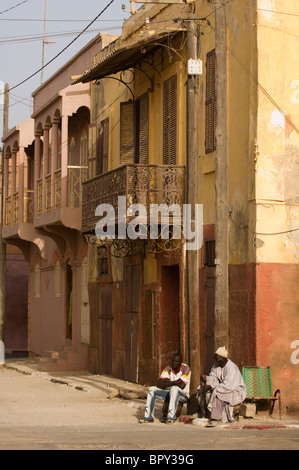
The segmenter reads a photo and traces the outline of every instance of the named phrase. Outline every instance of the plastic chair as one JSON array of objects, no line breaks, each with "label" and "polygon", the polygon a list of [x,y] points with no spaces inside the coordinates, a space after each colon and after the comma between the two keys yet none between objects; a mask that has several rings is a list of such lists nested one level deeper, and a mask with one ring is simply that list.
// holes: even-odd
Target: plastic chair
[{"label": "plastic chair", "polygon": [[246,399],[251,400],[269,400],[273,403],[270,408],[270,416],[273,412],[276,399],[279,401],[279,409],[280,419],[282,419],[281,400],[281,396],[280,391],[278,388],[273,396],[271,373],[270,367],[244,366],[242,369],[242,374],[245,384],[247,392]]}]

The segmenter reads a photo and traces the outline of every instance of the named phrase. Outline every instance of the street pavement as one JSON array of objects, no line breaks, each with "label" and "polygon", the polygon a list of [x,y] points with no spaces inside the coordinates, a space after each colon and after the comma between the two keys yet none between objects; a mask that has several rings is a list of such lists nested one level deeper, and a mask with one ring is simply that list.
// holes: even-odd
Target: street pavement
[{"label": "street pavement", "polygon": [[[146,387],[105,376],[93,375],[83,371],[70,373],[66,372],[48,373],[38,371],[33,359],[9,359],[0,371],[0,450],[102,450],[101,459],[108,455],[118,456],[118,452],[126,451],[133,456],[142,451],[154,452],[152,459],[156,458],[156,453],[163,453],[171,451],[177,456],[187,451],[195,463],[199,463],[198,450],[299,450],[299,419],[285,417],[281,420],[264,415],[249,419],[241,419],[238,423],[211,428],[205,428],[200,425],[195,425],[193,420],[183,411],[182,421],[169,425],[160,423],[161,411],[161,401],[156,404],[155,424],[138,424],[139,419],[143,417],[145,405]],[[143,463],[158,463],[145,461],[150,457],[146,456]]]}]

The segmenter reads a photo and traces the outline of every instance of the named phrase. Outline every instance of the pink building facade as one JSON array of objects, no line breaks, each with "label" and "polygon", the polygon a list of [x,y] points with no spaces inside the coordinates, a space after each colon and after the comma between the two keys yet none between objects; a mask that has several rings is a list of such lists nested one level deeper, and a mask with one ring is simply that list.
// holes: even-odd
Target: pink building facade
[{"label": "pink building facade", "polygon": [[4,220],[2,235],[7,244],[19,247],[28,265],[28,350],[30,355],[39,357],[39,367],[43,370],[71,370],[88,368],[88,349],[90,333],[89,318],[87,243],[81,233],[81,207],[82,183],[87,179],[92,167],[93,148],[89,146],[89,135],[92,130],[90,119],[90,84],[70,86],[70,78],[91,65],[93,58],[111,38],[104,34],[96,37],[33,93],[33,113],[30,119],[11,130],[3,137],[5,159],[4,168]]}]

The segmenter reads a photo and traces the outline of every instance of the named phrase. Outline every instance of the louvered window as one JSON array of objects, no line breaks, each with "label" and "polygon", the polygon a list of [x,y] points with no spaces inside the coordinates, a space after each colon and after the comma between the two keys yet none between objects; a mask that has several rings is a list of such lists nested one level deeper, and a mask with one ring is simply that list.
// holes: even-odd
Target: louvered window
[{"label": "louvered window", "polygon": [[135,132],[135,102],[131,101],[127,102],[121,103],[120,114],[120,132],[121,148],[120,155],[122,164],[135,163],[135,149],[136,145]]},{"label": "louvered window", "polygon": [[205,136],[205,154],[210,153],[216,150],[216,138],[215,134],[216,128],[216,110],[215,77],[215,69],[216,61],[215,49],[207,54],[206,73],[206,103]]},{"label": "louvered window", "polygon": [[97,124],[93,124],[89,126],[88,147],[88,179],[90,179],[96,176],[97,172],[97,151],[98,147],[97,134]]},{"label": "louvered window", "polygon": [[120,156],[121,164],[135,163],[146,164],[148,163],[149,122],[149,104],[148,95],[146,94],[139,97],[136,101],[132,101],[121,103],[120,116],[120,126],[121,138],[120,136],[121,143]]},{"label": "louvered window", "polygon": [[138,154],[138,159],[140,164],[148,164],[149,142],[149,102],[148,95],[144,93],[138,100],[138,127],[139,125],[138,134],[138,147],[139,145]]},{"label": "louvered window", "polygon": [[177,116],[177,79],[176,75],[164,82],[163,89],[163,164],[168,165],[176,165],[176,138]]},{"label": "louvered window", "polygon": [[106,173],[108,170],[108,166],[109,144],[109,120],[108,118],[101,122],[100,133],[100,145],[101,153],[100,164],[99,173]]}]

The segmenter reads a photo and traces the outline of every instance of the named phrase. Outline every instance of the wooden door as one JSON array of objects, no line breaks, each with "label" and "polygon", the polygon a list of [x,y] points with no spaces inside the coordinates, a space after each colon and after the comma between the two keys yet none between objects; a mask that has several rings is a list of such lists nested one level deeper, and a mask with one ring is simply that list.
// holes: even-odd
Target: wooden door
[{"label": "wooden door", "polygon": [[215,268],[209,266],[206,270],[206,285],[205,283],[206,290],[206,320],[205,343],[205,355],[206,359],[205,364],[205,373],[208,374],[209,373],[214,362],[213,357],[214,357],[215,349],[214,331],[215,329]]},{"label": "wooden door", "polygon": [[112,293],[111,286],[107,286],[100,289],[101,306],[101,310],[99,318],[100,319],[101,331],[100,337],[101,339],[101,370],[103,374],[110,375],[112,374],[112,349],[113,327],[112,304]]},{"label": "wooden door", "polygon": [[163,266],[161,273],[161,286],[162,290],[161,301],[161,312],[159,322],[159,342],[158,347],[160,351],[161,363],[162,361],[162,368],[171,363],[172,355],[180,351],[180,303],[179,299],[180,293],[180,276],[178,264],[173,266]]},{"label": "wooden door", "polygon": [[137,382],[138,349],[138,339],[140,292],[140,265],[135,265],[133,266],[128,266],[126,272],[127,295],[126,300],[126,365],[125,376],[126,380],[133,382]]}]

